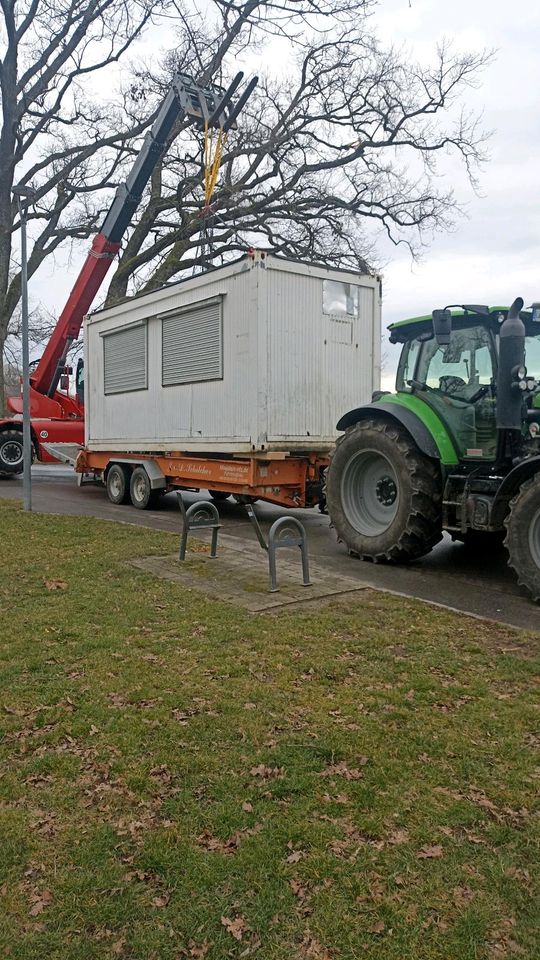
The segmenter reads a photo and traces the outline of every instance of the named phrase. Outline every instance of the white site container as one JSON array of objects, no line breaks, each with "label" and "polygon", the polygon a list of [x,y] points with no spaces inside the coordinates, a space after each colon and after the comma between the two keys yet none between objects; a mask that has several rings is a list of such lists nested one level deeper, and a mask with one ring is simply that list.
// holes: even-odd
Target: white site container
[{"label": "white site container", "polygon": [[336,422],[344,412],[369,400],[380,382],[380,278],[288,260],[261,251],[223,267],[131,299],[85,318],[85,395],[86,445],[90,451],[249,453],[265,451],[323,451],[331,448],[336,436]]}]

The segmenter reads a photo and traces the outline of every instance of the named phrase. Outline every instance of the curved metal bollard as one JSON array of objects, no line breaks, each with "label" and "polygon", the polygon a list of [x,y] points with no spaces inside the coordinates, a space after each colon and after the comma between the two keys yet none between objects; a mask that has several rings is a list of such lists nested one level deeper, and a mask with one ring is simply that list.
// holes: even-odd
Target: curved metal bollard
[{"label": "curved metal bollard", "polygon": [[268,546],[270,581],[270,592],[278,592],[277,582],[276,555],[277,549],[298,546],[301,552],[302,563],[303,585],[307,586],[311,585],[309,574],[309,565],[307,549],[307,537],[305,529],[300,521],[293,517],[281,517],[273,523],[270,529]]},{"label": "curved metal bollard", "polygon": [[206,501],[198,501],[186,509],[181,493],[177,493],[178,502],[183,519],[183,527],[180,540],[179,560],[184,562],[188,537],[190,530],[206,528],[212,530],[210,558],[216,558],[217,552],[218,532],[221,526],[219,522],[219,512],[213,503]]}]

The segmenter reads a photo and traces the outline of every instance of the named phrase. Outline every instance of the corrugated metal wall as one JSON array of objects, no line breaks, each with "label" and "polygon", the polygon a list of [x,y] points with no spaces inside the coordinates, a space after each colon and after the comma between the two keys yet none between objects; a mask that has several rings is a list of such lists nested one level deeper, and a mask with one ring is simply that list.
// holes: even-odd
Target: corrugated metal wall
[{"label": "corrugated metal wall", "polygon": [[323,277],[305,276],[283,270],[272,270],[265,303],[268,320],[268,441],[310,437],[332,438],[336,436],[335,425],[341,414],[353,407],[370,400],[375,380],[378,387],[379,374],[374,374],[374,312],[378,294],[371,280],[369,286],[360,286],[358,316],[334,318],[322,312]]},{"label": "corrugated metal wall", "polygon": [[[344,278],[339,272],[268,258],[262,266],[243,263],[157,291],[93,315],[86,325],[86,418],[88,447],[95,450],[192,450],[248,452],[253,449],[323,448],[331,443],[339,415],[369,398],[378,381],[380,319],[378,281],[346,275],[350,283],[361,283],[359,316],[334,319],[322,313],[323,279],[329,277]],[[223,353],[223,380],[162,386],[162,316],[190,304],[222,297]],[[104,396],[103,371],[103,333],[140,320],[148,320],[148,389]]]}]

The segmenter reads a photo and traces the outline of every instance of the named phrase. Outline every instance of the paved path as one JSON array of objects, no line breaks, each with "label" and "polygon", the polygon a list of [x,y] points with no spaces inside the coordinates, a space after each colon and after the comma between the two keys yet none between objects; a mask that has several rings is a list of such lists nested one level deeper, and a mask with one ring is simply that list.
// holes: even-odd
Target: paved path
[{"label": "paved path", "polygon": [[[506,566],[506,557],[503,549],[481,556],[470,555],[462,545],[454,544],[446,537],[429,556],[406,567],[370,564],[349,557],[343,545],[337,543],[327,517],[314,510],[292,511],[304,524],[308,532],[310,556],[325,566],[329,573],[357,579],[372,586],[448,606],[483,617],[540,632],[540,607],[532,603],[518,587],[511,572]],[[166,531],[179,531],[180,522],[175,494],[166,495],[156,510],[139,511],[130,506],[116,507],[109,502],[103,488],[91,485],[78,489],[71,467],[36,465],[33,469],[33,505],[36,510],[50,513],[91,516],[112,520],[119,520]],[[255,536],[244,510],[232,501],[218,504],[224,533],[230,536],[253,541]],[[264,531],[284,511],[269,504],[260,503],[255,507]],[[22,497],[22,481],[18,478],[0,482],[0,497]],[[202,496],[186,493],[186,501],[192,502]]]}]

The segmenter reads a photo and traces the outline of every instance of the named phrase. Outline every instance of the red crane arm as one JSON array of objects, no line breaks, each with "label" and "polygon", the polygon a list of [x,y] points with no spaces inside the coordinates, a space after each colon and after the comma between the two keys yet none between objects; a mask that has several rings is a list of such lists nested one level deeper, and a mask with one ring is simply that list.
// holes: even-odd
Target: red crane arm
[{"label": "red crane arm", "polygon": [[114,258],[120,247],[120,242],[111,242],[100,232],[95,237],[90,251],[68,298],[49,341],[31,379],[32,387],[40,393],[47,394],[50,386],[55,380],[59,363],[63,360],[71,343],[78,338],[84,317],[88,311]]},{"label": "red crane arm", "polygon": [[236,76],[227,90],[213,85],[201,87],[189,75],[177,73],[125,182],[119,186],[100,231],[93,241],[92,247],[31,380],[31,385],[37,393],[54,397],[69,345],[78,338],[84,317],[88,312],[114,257],[120,248],[120,242],[138,205],[153,170],[174,137],[179,119],[184,117],[204,127],[218,127],[225,132],[235,124],[235,119],[256,85],[257,77],[252,79],[234,106],[231,99],[243,76],[241,71]]}]

